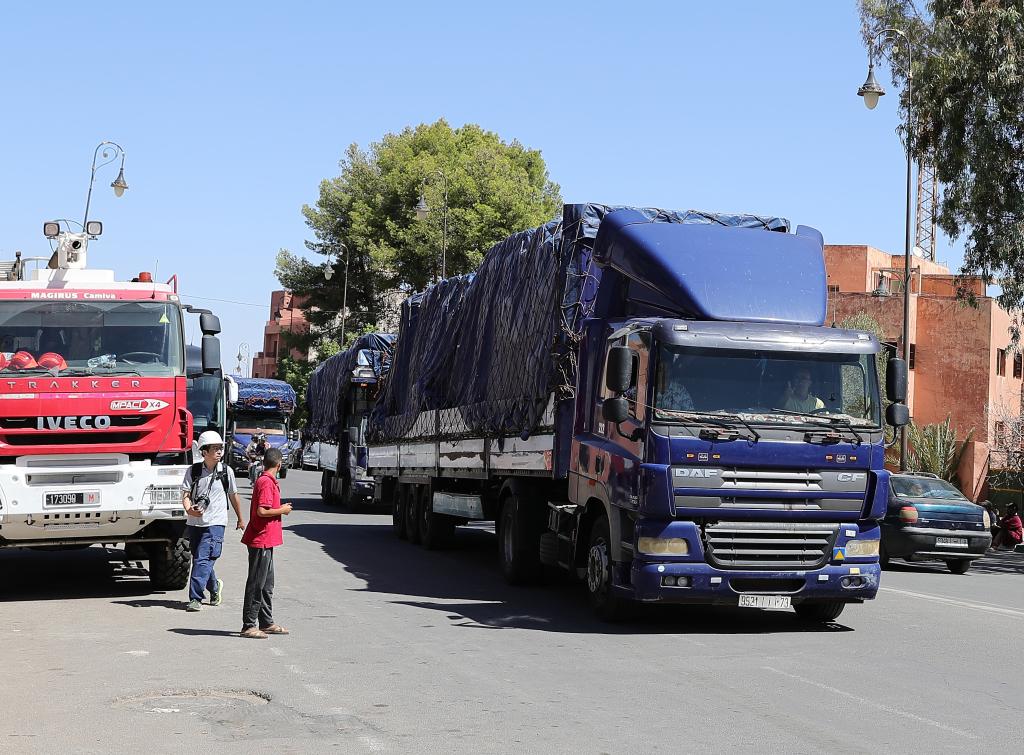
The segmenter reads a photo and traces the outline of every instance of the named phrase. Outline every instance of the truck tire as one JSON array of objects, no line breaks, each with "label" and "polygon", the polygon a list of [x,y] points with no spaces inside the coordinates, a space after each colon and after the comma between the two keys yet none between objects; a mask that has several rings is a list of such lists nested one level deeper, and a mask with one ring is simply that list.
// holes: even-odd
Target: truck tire
[{"label": "truck tire", "polygon": [[418,486],[413,484],[401,485],[404,491],[403,496],[407,539],[412,543],[416,544],[420,543],[420,538],[419,519],[420,521]]},{"label": "truck tire", "polygon": [[328,506],[338,506],[338,500],[334,495],[332,490],[333,484],[333,474],[326,470],[322,472],[321,485],[321,497],[324,504]]},{"label": "truck tire", "polygon": [[160,542],[151,544],[149,550],[149,575],[151,584],[154,589],[169,591],[182,589],[188,584],[191,562],[191,556],[188,539],[181,535],[173,544]]},{"label": "truck tire", "polygon": [[404,490],[404,486],[400,484],[395,484],[392,495],[392,519],[393,531],[399,539],[407,539],[406,520]]},{"label": "truck tire", "polygon": [[432,509],[432,485],[419,486],[421,494],[418,496],[419,526],[420,541],[422,546],[428,550],[435,550],[445,548],[449,546],[454,533],[455,522],[454,518],[443,514],[435,513]]},{"label": "truck tire", "polygon": [[845,602],[837,600],[826,600],[815,602],[805,602],[794,605],[794,610],[800,620],[811,623],[826,623],[835,620],[842,612],[845,607]]},{"label": "truck tire", "polygon": [[586,580],[589,601],[598,618],[608,622],[616,622],[626,617],[628,610],[628,603],[614,593],[612,579],[612,563],[610,553],[610,530],[607,518],[603,513],[591,526],[588,544]]},{"label": "truck tire", "polygon": [[498,539],[499,557],[503,576],[508,584],[516,585],[534,583],[541,577],[542,571],[540,559],[540,532],[535,522],[536,518],[523,503],[520,492],[511,492],[505,499],[502,506],[498,526]]},{"label": "truck tire", "polygon": [[288,470],[288,466],[282,466],[280,469],[278,476],[281,480],[282,479],[286,478]]}]

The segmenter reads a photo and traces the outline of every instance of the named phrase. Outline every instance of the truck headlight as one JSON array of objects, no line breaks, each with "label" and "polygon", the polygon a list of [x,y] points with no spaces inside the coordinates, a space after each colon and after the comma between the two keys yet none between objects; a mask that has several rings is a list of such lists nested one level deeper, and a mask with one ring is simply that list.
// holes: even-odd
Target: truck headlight
[{"label": "truck headlight", "polygon": [[868,540],[852,540],[847,543],[845,547],[845,555],[847,558],[852,557],[863,557],[878,556],[880,540]]},{"label": "truck headlight", "polygon": [[639,552],[648,555],[687,555],[689,552],[689,545],[687,540],[683,538],[669,538],[649,537],[643,536],[638,538],[637,548]]},{"label": "truck headlight", "polygon": [[991,522],[991,518],[987,510],[983,510],[983,525],[986,530],[990,529],[992,525]]}]

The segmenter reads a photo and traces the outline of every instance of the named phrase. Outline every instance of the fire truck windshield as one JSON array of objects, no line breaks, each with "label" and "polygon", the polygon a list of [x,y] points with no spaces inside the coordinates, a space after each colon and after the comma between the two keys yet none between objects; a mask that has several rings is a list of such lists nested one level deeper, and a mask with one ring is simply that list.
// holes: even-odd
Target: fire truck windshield
[{"label": "fire truck windshield", "polygon": [[184,374],[182,338],[180,314],[176,306],[168,302],[109,301],[100,302],[64,301],[9,301],[0,301],[0,371],[7,375],[22,372],[58,371],[63,374],[109,374],[128,373],[149,376],[171,376]]}]

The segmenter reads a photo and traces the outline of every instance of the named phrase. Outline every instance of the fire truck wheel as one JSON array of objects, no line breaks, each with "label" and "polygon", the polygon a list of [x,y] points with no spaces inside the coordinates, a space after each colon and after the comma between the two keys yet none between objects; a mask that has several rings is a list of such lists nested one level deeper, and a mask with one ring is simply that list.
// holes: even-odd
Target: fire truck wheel
[{"label": "fire truck wheel", "polygon": [[188,582],[191,563],[191,557],[188,540],[184,537],[179,537],[173,544],[167,543],[155,543],[151,545],[149,565],[150,582],[155,589],[164,590],[179,590],[184,588]]}]

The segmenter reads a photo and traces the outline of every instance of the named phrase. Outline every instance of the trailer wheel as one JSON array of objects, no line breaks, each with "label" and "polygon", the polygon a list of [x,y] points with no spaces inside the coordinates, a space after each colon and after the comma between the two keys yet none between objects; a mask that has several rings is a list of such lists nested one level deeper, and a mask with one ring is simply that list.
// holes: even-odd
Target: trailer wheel
[{"label": "trailer wheel", "polygon": [[586,584],[590,603],[598,617],[605,621],[614,622],[626,617],[628,603],[614,593],[612,579],[612,563],[610,553],[610,531],[607,517],[603,514],[594,521],[590,531],[587,559]]},{"label": "trailer wheel", "polygon": [[392,520],[393,530],[398,538],[403,539],[407,539],[404,487],[402,484],[395,484],[392,493]]},{"label": "trailer wheel", "polygon": [[420,515],[419,526],[420,542],[427,550],[435,550],[448,547],[454,533],[455,519],[447,515],[436,513],[432,510],[432,486],[423,484],[420,488],[418,510]]},{"label": "trailer wheel", "polygon": [[418,502],[417,486],[413,484],[402,485],[405,517],[405,527],[408,540],[412,543],[416,544],[420,543],[420,535],[419,522],[420,518]]},{"label": "trailer wheel", "polygon": [[160,542],[151,544],[148,550],[149,558],[149,576],[152,587],[159,590],[180,590],[188,584],[191,562],[191,555],[187,538],[181,535],[173,544],[169,542]]},{"label": "trailer wheel", "polygon": [[539,530],[535,523],[536,517],[524,506],[519,492],[512,492],[505,499],[502,505],[498,530],[499,555],[503,576],[508,583],[513,585],[533,583],[540,578],[542,571],[540,560]]}]

